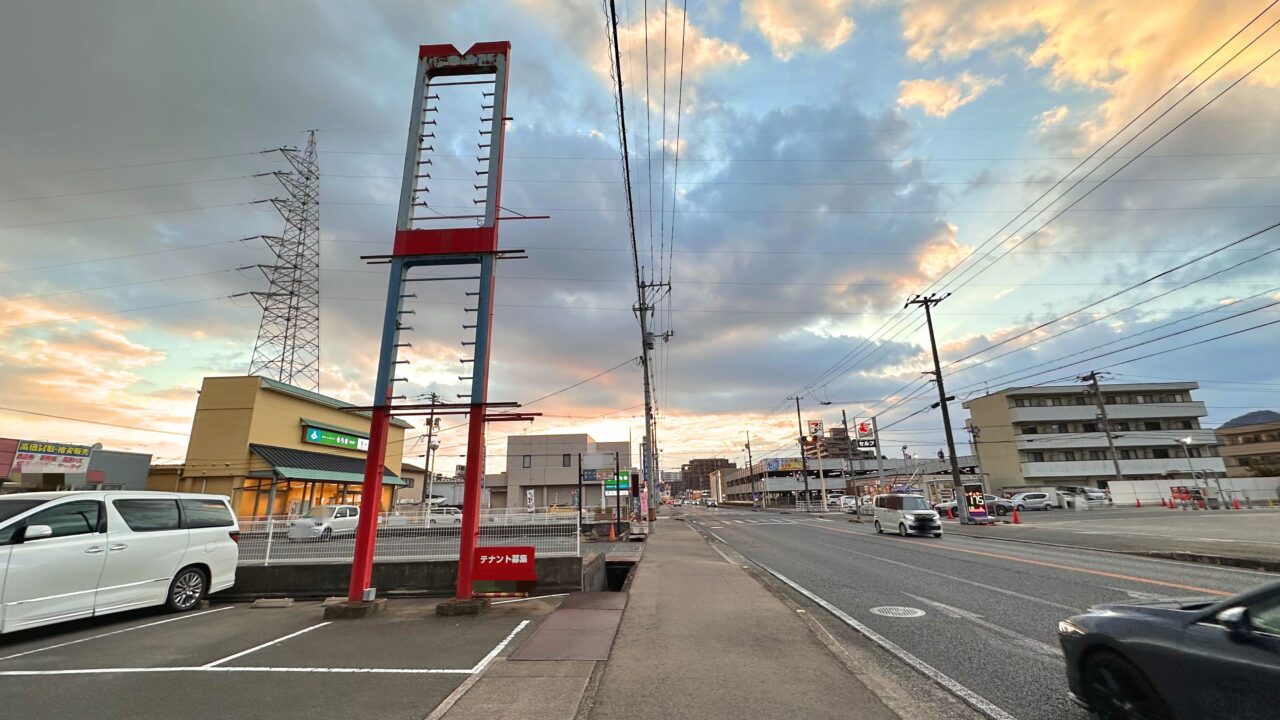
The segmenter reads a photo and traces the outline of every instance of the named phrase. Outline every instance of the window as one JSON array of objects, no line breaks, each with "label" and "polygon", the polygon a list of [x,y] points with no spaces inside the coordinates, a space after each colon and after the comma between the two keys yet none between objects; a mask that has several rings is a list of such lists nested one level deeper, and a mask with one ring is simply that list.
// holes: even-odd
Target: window
[{"label": "window", "polygon": [[1022,434],[1038,434],[1038,430],[1037,426],[1031,425],[1023,426],[1022,425],[1021,430]]},{"label": "window", "polygon": [[75,501],[61,504],[35,514],[27,518],[26,525],[49,525],[53,532],[52,537],[61,537],[98,532],[106,528],[101,528],[102,512],[102,503],[95,501]]},{"label": "window", "polygon": [[1045,399],[1042,398],[1034,400],[1034,407],[1045,407],[1046,403]]},{"label": "window", "polygon": [[1096,461],[1103,460],[1107,460],[1106,451],[1094,450],[1092,451],[1088,451],[1088,459]]},{"label": "window", "polygon": [[1162,395],[1159,399],[1159,403],[1172,403],[1177,402],[1176,396],[1171,395]]},{"label": "window", "polygon": [[1098,432],[1099,428],[1097,423],[1093,422],[1086,422],[1082,424],[1083,432],[1090,433],[1094,432]]},{"label": "window", "polygon": [[1249,612],[1252,625],[1255,631],[1276,635],[1280,635],[1280,597],[1273,597],[1261,600],[1249,607]]},{"label": "window", "polygon": [[1026,407],[1026,400],[1019,398],[1014,400],[1014,406],[1019,408]]},{"label": "window", "polygon": [[1086,398],[1082,396],[1079,396],[1072,398],[1072,405],[1078,406],[1082,406],[1088,404]]},{"label": "window", "polygon": [[1186,448],[1188,456],[1194,458],[1199,458],[1203,456],[1201,448],[1192,447]]},{"label": "window", "polygon": [[1157,448],[1152,450],[1152,459],[1169,459],[1171,456],[1169,450],[1161,448]]},{"label": "window", "polygon": [[234,525],[234,521],[229,510],[225,504],[219,500],[203,499],[183,499],[179,501],[186,521],[186,527],[192,528],[229,527]]},{"label": "window", "polygon": [[1113,405],[1117,404],[1117,397],[1113,396],[1106,396],[1104,399],[1105,404],[1109,405]]},{"label": "window", "polygon": [[148,532],[178,529],[181,527],[177,500],[127,499],[113,501],[114,506],[130,529],[136,532]]},{"label": "window", "polygon": [[1125,460],[1129,460],[1138,459],[1136,451],[1132,450],[1120,450],[1120,459]]},{"label": "window", "polygon": [[1160,422],[1156,421],[1148,421],[1143,423],[1143,429],[1146,431],[1160,431],[1162,428]]},{"label": "window", "polygon": [[1044,462],[1044,456],[1043,452],[1028,452],[1027,457],[1029,462]]},{"label": "window", "polygon": [[1061,398],[1055,397],[1050,399],[1050,406],[1062,406],[1063,403]]},{"label": "window", "polygon": [[1070,432],[1068,424],[1059,424],[1054,427],[1056,433],[1065,434]]},{"label": "window", "polygon": [[531,455],[522,455],[522,468],[531,468]]},{"label": "window", "polygon": [[1110,423],[1116,432],[1126,432],[1130,430],[1130,425],[1126,422],[1118,422],[1116,423]]},{"label": "window", "polygon": [[572,463],[571,454],[565,452],[562,456],[562,467],[571,467]]},{"label": "window", "polygon": [[1192,421],[1186,420],[1182,420],[1171,423],[1174,425],[1174,429],[1189,430],[1194,429]]}]

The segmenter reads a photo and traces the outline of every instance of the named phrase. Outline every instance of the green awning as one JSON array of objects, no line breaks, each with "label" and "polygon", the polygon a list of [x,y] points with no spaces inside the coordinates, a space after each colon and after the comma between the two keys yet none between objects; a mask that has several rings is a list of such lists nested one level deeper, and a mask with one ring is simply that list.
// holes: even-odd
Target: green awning
[{"label": "green awning", "polygon": [[[360,484],[364,478],[364,460],[327,453],[312,452],[274,446],[250,444],[250,451],[272,466],[272,471],[260,471],[249,474],[256,477],[270,477],[272,473],[284,479],[290,480]],[[384,466],[383,471],[383,484],[390,486],[406,486],[406,482]]]}]

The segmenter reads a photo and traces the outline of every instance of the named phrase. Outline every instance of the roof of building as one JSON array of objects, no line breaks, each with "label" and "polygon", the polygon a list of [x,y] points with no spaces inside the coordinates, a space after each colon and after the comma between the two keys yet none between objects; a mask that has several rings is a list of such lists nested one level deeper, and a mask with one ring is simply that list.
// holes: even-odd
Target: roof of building
[{"label": "roof of building", "polygon": [[[305,451],[268,445],[250,444],[250,451],[272,466],[276,474],[285,479],[351,483],[363,482],[365,461],[359,458],[346,457],[334,454]],[[384,465],[383,470],[383,482],[389,485],[402,485],[407,484]],[[260,473],[250,473],[255,476]]]},{"label": "roof of building", "polygon": [[1227,421],[1218,427],[1219,430],[1238,428],[1255,425],[1280,422],[1280,413],[1269,410],[1259,410],[1247,413]]},{"label": "roof of building", "polygon": [[[269,389],[332,408],[340,410],[349,410],[358,406],[347,402],[262,376],[257,376],[263,386]],[[412,425],[398,418],[393,417],[390,422],[400,428],[412,428]],[[359,411],[352,413],[365,418],[370,418],[370,413],[365,411]]]},{"label": "roof of building", "polygon": [[[1014,396],[1070,394],[1076,394],[1089,390],[1087,385],[1043,385],[1041,386],[1020,386],[1006,388],[967,400],[962,404],[966,407],[976,400],[999,395]],[[1153,392],[1181,390],[1195,390],[1200,387],[1197,381],[1149,383],[1103,383],[1099,386],[1103,393],[1130,392]]]}]

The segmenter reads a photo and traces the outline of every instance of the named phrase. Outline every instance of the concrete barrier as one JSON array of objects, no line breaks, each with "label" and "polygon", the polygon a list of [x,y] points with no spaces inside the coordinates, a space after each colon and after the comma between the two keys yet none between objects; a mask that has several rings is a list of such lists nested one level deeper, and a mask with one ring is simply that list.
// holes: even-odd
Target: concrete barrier
[{"label": "concrete barrier", "polygon": [[[304,564],[237,567],[235,586],[214,595],[219,600],[247,600],[272,597],[321,598],[347,595],[351,564],[311,564]],[[457,561],[427,561],[423,562],[374,562],[371,583],[380,596],[402,595],[447,597],[453,595],[456,585]],[[538,594],[582,591],[586,580],[603,585],[604,557],[599,555],[599,569],[591,565],[584,570],[582,557],[535,558]]]}]

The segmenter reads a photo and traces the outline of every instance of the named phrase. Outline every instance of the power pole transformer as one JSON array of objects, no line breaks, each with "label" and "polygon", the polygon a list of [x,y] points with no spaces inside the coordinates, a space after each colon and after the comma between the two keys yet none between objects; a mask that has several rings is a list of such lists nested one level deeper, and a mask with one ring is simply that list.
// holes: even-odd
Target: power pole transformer
[{"label": "power pole transformer", "polygon": [[276,171],[259,175],[276,177],[286,191],[287,197],[258,201],[272,204],[285,220],[285,228],[280,236],[261,236],[276,257],[274,264],[260,266],[269,283],[267,291],[254,294],[263,311],[249,370],[250,375],[261,375],[312,391],[319,391],[319,326],[319,175],[316,146],[316,131],[311,130],[305,150],[300,153],[296,147],[283,147],[265,152],[279,152],[292,167],[292,171]]}]

